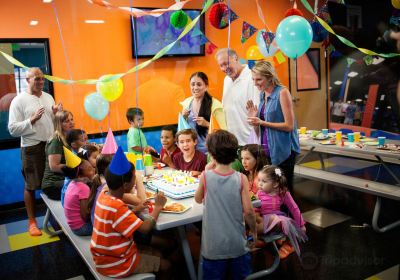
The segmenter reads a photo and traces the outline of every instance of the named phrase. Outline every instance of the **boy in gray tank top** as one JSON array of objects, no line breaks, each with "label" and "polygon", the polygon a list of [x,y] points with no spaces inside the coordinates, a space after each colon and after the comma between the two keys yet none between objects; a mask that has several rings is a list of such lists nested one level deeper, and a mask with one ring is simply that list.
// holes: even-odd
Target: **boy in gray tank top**
[{"label": "boy in gray tank top", "polygon": [[250,255],[246,244],[245,221],[248,225],[255,241],[257,240],[256,221],[249,193],[249,184],[246,176],[233,170],[229,165],[235,160],[238,147],[238,142],[235,136],[229,132],[222,129],[211,134],[207,138],[206,143],[209,154],[213,157],[213,161],[200,176],[199,187],[195,194],[195,202],[204,204],[202,227],[201,253],[203,257],[203,279],[225,279],[227,274],[231,275],[233,279],[243,279],[251,273]]}]

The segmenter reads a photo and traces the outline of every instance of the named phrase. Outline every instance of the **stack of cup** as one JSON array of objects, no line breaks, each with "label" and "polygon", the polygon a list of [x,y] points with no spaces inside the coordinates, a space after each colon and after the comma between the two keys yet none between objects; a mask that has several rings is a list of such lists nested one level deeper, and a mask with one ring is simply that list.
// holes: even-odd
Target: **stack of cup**
[{"label": "stack of cup", "polygon": [[154,172],[154,168],[152,160],[152,156],[149,154],[145,154],[144,157],[144,163],[145,175],[148,176],[153,174]]},{"label": "stack of cup", "polygon": [[385,141],[386,137],[382,136],[381,136],[379,137],[378,138],[378,145],[379,147],[383,147],[385,145]]},{"label": "stack of cup", "polygon": [[141,156],[139,156],[136,158],[136,162],[135,167],[137,172],[138,171],[142,173],[143,175],[144,171],[144,168],[143,161]]},{"label": "stack of cup", "polygon": [[360,142],[360,136],[361,138],[360,132],[354,132],[354,142],[357,142],[355,143]]},{"label": "stack of cup", "polygon": [[348,139],[348,143],[349,142],[353,143],[355,141],[354,134],[355,133],[348,133],[347,135]]}]

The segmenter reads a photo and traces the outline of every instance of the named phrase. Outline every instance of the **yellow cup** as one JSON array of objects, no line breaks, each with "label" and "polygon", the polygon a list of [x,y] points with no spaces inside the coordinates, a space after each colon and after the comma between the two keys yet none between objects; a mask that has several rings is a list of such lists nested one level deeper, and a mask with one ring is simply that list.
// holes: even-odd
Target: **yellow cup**
[{"label": "yellow cup", "polygon": [[340,131],[336,131],[336,135],[335,133],[336,137],[336,141],[339,142],[342,140],[342,132]]},{"label": "yellow cup", "polygon": [[300,127],[300,134],[306,134],[306,132],[307,128],[305,127]]},{"label": "yellow cup", "polygon": [[360,142],[360,132],[354,132],[354,142]]}]

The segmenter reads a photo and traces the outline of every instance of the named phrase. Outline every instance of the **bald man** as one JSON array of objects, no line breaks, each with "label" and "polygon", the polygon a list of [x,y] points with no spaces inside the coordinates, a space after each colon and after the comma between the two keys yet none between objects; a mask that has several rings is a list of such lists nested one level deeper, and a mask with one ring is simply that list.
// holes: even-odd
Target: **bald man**
[{"label": "bald man", "polygon": [[27,91],[17,95],[12,101],[10,107],[8,128],[11,135],[15,137],[21,137],[21,150],[22,172],[25,181],[24,200],[29,220],[28,230],[31,236],[40,236],[42,234],[37,225],[35,217],[35,191],[40,189],[46,161],[45,152],[46,141],[51,137],[54,131],[53,120],[54,115],[57,111],[63,109],[61,104],[55,105],[55,101],[51,95],[43,91],[44,83],[44,76],[42,72],[39,68],[30,68],[26,76],[26,80],[28,84]]},{"label": "bald man", "polygon": [[252,100],[258,107],[259,101],[259,92],[253,82],[251,72],[247,65],[240,64],[238,56],[234,50],[226,48],[218,50],[215,56],[215,58],[220,68],[220,70],[226,74],[224,82],[222,102],[227,124],[227,130],[234,134],[237,138],[240,146],[242,146],[249,143],[248,142],[252,126],[248,124],[247,119],[248,116],[246,107],[247,101]]}]

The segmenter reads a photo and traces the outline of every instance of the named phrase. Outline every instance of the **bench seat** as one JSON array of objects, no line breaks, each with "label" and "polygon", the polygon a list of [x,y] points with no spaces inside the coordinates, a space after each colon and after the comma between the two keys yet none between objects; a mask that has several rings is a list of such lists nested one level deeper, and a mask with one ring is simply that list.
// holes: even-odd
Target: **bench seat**
[{"label": "bench seat", "polygon": [[[40,194],[47,207],[46,217],[44,221],[43,228],[48,234],[53,235],[57,235],[63,232],[67,236],[89,268],[92,273],[96,279],[116,279],[114,278],[106,277],[98,273],[95,266],[90,249],[90,244],[91,236],[79,236],[73,233],[68,225],[65,217],[64,210],[62,206],[60,201],[50,199],[43,193]],[[151,280],[155,279],[155,275],[150,273],[145,273],[143,274],[135,274],[129,277],[122,279],[135,280]],[[48,227],[48,223],[50,212],[62,229],[62,231],[54,232],[49,231]]]}]

